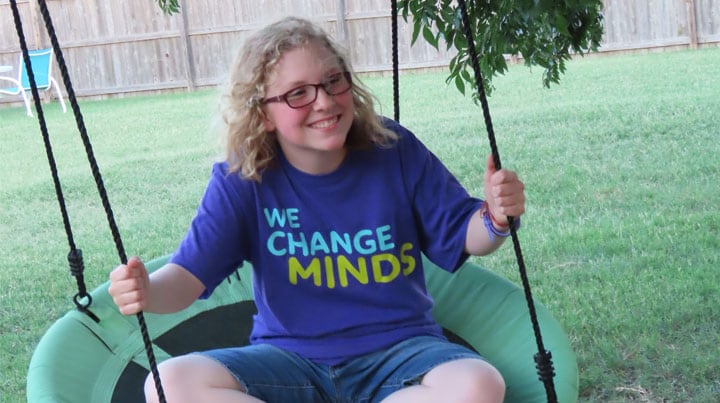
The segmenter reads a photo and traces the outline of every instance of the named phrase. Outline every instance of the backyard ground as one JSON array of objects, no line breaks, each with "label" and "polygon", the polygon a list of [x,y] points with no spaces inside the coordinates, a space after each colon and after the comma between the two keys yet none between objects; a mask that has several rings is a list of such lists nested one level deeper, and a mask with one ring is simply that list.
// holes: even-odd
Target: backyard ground
[{"label": "backyard ground", "polygon": [[[519,172],[526,185],[528,206],[519,235],[535,297],[549,307],[568,333],[577,355],[580,372],[580,401],[707,402],[720,400],[720,227],[720,74],[720,49],[582,58],[569,63],[559,85],[543,89],[539,72],[519,65],[495,80],[490,106],[503,165]],[[217,92],[208,90],[195,93],[80,102],[83,114],[127,253],[150,259],[172,251],[181,238],[197,206],[217,150],[212,124]],[[27,367],[37,342],[51,323],[73,307],[72,296],[77,292],[66,261],[68,247],[37,121],[25,116],[22,107],[0,108],[0,400],[4,403],[24,402]],[[482,171],[489,149],[480,109],[444,83],[445,73],[404,74],[401,80],[401,122],[415,132],[449,167],[473,194],[481,195]],[[76,242],[85,253],[87,287],[102,285],[118,259],[72,114],[62,114],[56,102],[45,104],[46,116]],[[519,283],[514,253],[509,244],[494,256],[476,261]],[[369,76],[365,82],[378,94],[384,115],[392,115],[391,79]]]}]

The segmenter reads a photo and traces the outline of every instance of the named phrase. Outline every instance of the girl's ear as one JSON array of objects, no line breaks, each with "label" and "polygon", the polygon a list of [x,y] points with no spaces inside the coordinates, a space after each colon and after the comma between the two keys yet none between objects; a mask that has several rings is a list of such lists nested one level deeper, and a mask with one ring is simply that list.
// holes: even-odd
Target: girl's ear
[{"label": "girl's ear", "polygon": [[275,125],[270,119],[267,115],[267,114],[263,112],[262,114],[263,124],[266,132],[271,132],[275,130]]},{"label": "girl's ear", "polygon": [[265,106],[261,106],[257,109],[262,120],[264,128],[266,132],[270,132],[274,131],[276,126],[275,125],[269,117],[267,112],[264,107]]}]

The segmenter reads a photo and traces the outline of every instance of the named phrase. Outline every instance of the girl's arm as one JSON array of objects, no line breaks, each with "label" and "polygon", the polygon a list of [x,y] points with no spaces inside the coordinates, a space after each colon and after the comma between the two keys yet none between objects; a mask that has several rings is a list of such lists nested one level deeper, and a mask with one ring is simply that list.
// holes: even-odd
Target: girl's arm
[{"label": "girl's arm", "polygon": [[143,262],[138,257],[133,257],[124,265],[119,266],[111,272],[109,292],[122,314],[129,315],[144,311],[155,313],[171,313],[179,311],[191,305],[201,294],[206,288],[197,278],[184,268],[176,264],[167,264],[149,275]]}]

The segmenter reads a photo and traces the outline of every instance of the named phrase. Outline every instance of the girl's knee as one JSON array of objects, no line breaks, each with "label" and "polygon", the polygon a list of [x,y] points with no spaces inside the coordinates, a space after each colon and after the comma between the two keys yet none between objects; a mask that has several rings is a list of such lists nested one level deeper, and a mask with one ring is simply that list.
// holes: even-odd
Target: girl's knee
[{"label": "girl's knee", "polygon": [[[222,365],[207,357],[201,355],[193,354],[169,359],[159,364],[158,369],[163,392],[168,401],[174,402],[195,401],[203,401],[197,399],[207,390],[213,388],[233,390],[240,390],[236,380],[232,376]],[[144,392],[148,403],[155,403],[159,401],[158,392],[152,372],[147,375],[144,387]]]},{"label": "girl's knee", "polygon": [[[179,385],[183,385],[183,371],[182,366],[174,362],[174,358],[159,364],[157,368],[160,376],[161,385],[166,398],[170,398],[167,394],[168,391],[172,395]],[[144,392],[147,403],[159,403],[159,393],[153,373],[150,371],[145,379],[144,388]]]},{"label": "girl's knee", "polygon": [[458,395],[457,401],[462,402],[489,403],[494,402],[501,403],[504,399],[506,385],[502,376],[495,368],[488,365],[488,368],[484,368],[467,372],[458,378],[458,383],[454,386]]},{"label": "girl's knee", "polygon": [[444,388],[449,395],[453,396],[452,401],[457,402],[471,402],[475,403],[496,402],[500,403],[504,400],[506,384],[503,377],[497,369],[485,361],[473,359],[467,359],[441,364],[426,375],[422,382],[427,386]]},{"label": "girl's knee", "polygon": [[485,368],[479,372],[477,379],[478,390],[476,396],[480,396],[482,398],[472,401],[485,402],[503,402],[505,394],[506,388],[505,380],[497,369],[489,364]]},{"label": "girl's knee", "polygon": [[480,398],[471,401],[486,402],[503,402],[506,388],[505,380],[497,369],[493,366],[486,362],[485,365],[479,368],[476,377],[478,389],[475,394]]},{"label": "girl's knee", "polygon": [[159,394],[156,388],[155,380],[154,380],[152,372],[148,374],[145,380],[144,387],[144,392],[145,398],[147,403],[159,403],[160,399],[159,398]]}]

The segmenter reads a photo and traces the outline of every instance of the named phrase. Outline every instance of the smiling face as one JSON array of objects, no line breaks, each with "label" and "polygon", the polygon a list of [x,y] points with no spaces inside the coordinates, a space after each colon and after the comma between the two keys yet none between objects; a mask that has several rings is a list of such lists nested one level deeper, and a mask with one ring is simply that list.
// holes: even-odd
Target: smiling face
[{"label": "smiling face", "polygon": [[[281,148],[289,162],[299,170],[312,174],[323,174],[331,172],[339,166],[346,154],[345,143],[354,115],[352,90],[336,95],[329,95],[321,87],[317,92],[317,98],[313,103],[296,109],[291,107],[284,101],[267,103],[263,107],[265,115],[264,124],[267,132],[275,131]],[[311,42],[304,46],[286,51],[275,66],[266,86],[266,94],[270,97],[282,95],[302,85],[326,82],[328,78],[344,71],[337,56],[324,46],[316,42]]]}]

